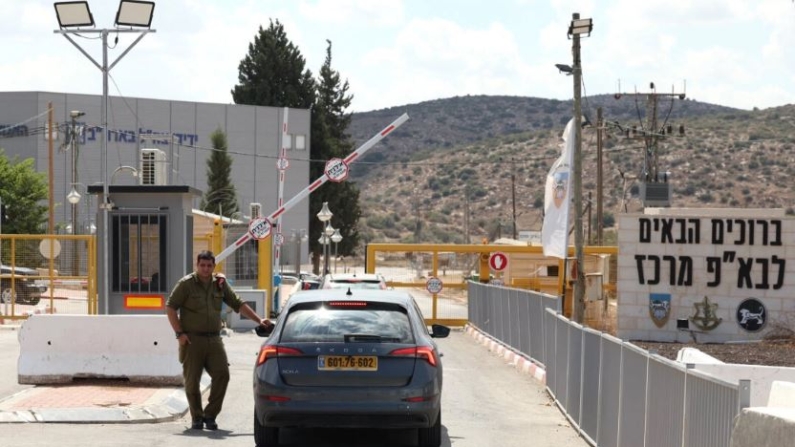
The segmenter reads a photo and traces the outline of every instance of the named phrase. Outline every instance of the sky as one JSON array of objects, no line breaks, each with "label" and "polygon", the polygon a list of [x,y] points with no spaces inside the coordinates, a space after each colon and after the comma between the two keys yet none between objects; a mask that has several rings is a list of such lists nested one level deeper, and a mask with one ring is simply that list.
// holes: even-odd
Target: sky
[{"label": "sky", "polygon": [[[795,4],[788,0],[259,0],[161,0],[156,2],[152,30],[111,69],[110,95],[214,103],[232,103],[231,91],[238,80],[238,67],[260,27],[267,28],[271,19],[283,22],[287,35],[305,57],[308,69],[316,75],[325,60],[326,40],[333,41],[332,66],[347,81],[354,96],[351,111],[361,112],[449,97],[471,95],[507,95],[567,100],[573,97],[572,78],[560,74],[554,64],[572,64],[572,42],[566,35],[573,12],[594,20],[593,34],[581,39],[584,95],[647,92],[652,81],[660,92],[686,92],[690,99],[744,109],[775,107],[795,102]],[[0,61],[0,91],[39,91],[102,94],[102,72],[63,36],[54,33],[58,25],[53,2],[34,0],[0,0],[0,39],[4,53]],[[114,0],[90,0],[89,4],[98,29],[112,29],[118,2]],[[117,45],[107,51],[112,64],[138,35],[120,33]],[[101,63],[101,40],[75,37],[79,46]],[[115,33],[108,40],[114,46]]]}]

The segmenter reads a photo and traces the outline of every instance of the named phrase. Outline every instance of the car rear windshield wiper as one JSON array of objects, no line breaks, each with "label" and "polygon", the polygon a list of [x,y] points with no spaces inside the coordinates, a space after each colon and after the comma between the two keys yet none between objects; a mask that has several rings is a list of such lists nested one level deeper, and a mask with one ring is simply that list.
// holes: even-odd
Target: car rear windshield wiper
[{"label": "car rear windshield wiper", "polygon": [[344,341],[347,343],[371,343],[394,342],[400,342],[401,339],[397,337],[386,337],[378,335],[364,334],[344,334]]}]

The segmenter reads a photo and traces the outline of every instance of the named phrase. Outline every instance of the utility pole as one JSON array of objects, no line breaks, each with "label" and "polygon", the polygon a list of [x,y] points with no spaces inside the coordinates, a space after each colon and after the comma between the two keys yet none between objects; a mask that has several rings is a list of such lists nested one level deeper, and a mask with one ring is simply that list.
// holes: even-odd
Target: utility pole
[{"label": "utility pole", "polygon": [[464,243],[469,245],[471,241],[470,238],[470,197],[469,199],[470,191],[468,182],[465,186],[465,213],[464,230],[465,228]]},{"label": "utility pole", "polygon": [[597,110],[597,123],[596,127],[597,135],[597,174],[596,223],[596,245],[601,246],[603,245],[604,218],[603,213],[603,125],[603,110],[600,106]]},{"label": "utility pole", "polygon": [[54,204],[54,146],[53,137],[54,111],[52,106],[52,102],[48,102],[48,159],[49,163],[48,168],[48,182],[49,192],[48,203],[49,207],[48,214],[48,233],[52,235],[55,233]]},{"label": "utility pole", "polygon": [[572,38],[574,103],[575,151],[574,155],[573,178],[575,217],[575,254],[576,262],[574,271],[576,275],[575,279],[573,301],[573,318],[576,323],[583,323],[585,306],[584,300],[585,288],[583,246],[583,229],[582,216],[583,212],[582,181],[582,137],[581,124],[582,120],[581,99],[581,83],[582,71],[580,53],[580,34],[590,33],[592,26],[591,19],[580,20],[580,13],[573,13],[569,34]]},{"label": "utility pole", "polygon": [[[78,137],[77,118],[83,116],[84,112],[74,110],[70,112],[71,120],[71,145],[70,149],[72,153],[71,155],[72,167],[72,190],[75,191],[76,186],[79,182],[78,177],[78,154],[79,148]],[[79,199],[78,195],[78,200],[71,203],[71,216],[72,234],[79,234],[77,222],[77,215]]]},{"label": "utility pole", "polygon": [[[671,189],[668,183],[669,179],[667,173],[661,176],[659,170],[659,159],[657,146],[659,141],[674,133],[673,125],[668,124],[668,118],[673,107],[674,98],[684,100],[686,96],[685,92],[678,93],[673,90],[669,93],[658,93],[652,81],[649,93],[617,93],[613,96],[618,100],[623,96],[631,96],[635,98],[636,106],[639,110],[637,103],[639,97],[646,96],[645,122],[639,119],[640,130],[636,124],[628,128],[624,128],[616,123],[616,127],[623,132],[625,137],[630,138],[642,139],[644,143],[644,158],[643,167],[638,178],[641,182],[641,199],[644,206],[670,206],[670,193]],[[658,123],[658,104],[661,97],[670,99],[669,109],[662,124]],[[679,135],[684,135],[685,131],[684,125],[680,125],[678,129]]]},{"label": "utility pole", "polygon": [[513,239],[517,241],[517,233],[516,212],[515,178],[515,174],[513,171],[513,162],[512,164],[511,184],[512,190],[512,219]]}]

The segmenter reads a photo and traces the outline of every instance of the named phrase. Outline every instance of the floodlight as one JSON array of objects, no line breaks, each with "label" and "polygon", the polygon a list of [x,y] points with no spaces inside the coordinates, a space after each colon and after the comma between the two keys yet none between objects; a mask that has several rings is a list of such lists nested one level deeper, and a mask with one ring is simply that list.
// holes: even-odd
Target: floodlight
[{"label": "floodlight", "polygon": [[568,32],[568,36],[586,34],[590,35],[593,27],[592,19],[578,19],[572,20]]},{"label": "floodlight", "polygon": [[54,3],[54,6],[59,24],[60,28],[73,27],[95,26],[95,24],[91,13],[87,1],[70,1],[68,2],[60,2]]},{"label": "floodlight", "polygon": [[115,22],[116,26],[123,26],[144,27],[149,28],[151,25],[155,3],[150,1],[126,0],[122,0],[119,5]]}]

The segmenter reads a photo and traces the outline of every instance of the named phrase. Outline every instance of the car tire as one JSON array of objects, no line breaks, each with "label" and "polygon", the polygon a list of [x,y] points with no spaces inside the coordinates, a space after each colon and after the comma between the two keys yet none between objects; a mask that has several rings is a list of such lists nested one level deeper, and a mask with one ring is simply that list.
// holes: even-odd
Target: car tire
[{"label": "car tire", "polygon": [[0,303],[6,304],[10,304],[16,295],[10,286],[3,284],[0,288]]},{"label": "car tire", "polygon": [[254,420],[254,434],[256,447],[274,446],[278,445],[278,435],[279,431],[278,427],[268,427],[261,425],[255,411]]},{"label": "car tire", "polygon": [[439,447],[441,444],[441,409],[434,425],[428,428],[420,428],[418,432],[418,443],[419,447]]}]

